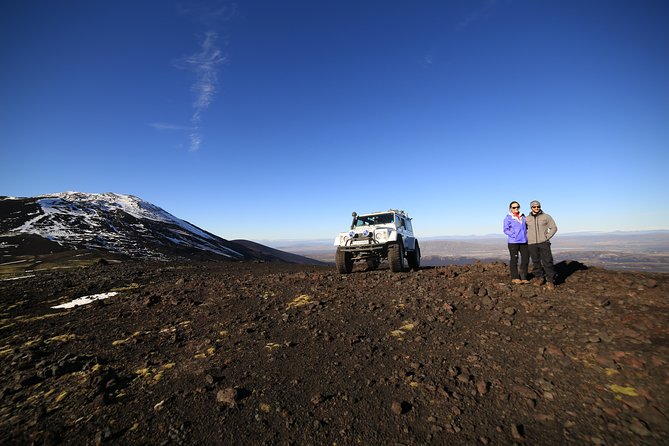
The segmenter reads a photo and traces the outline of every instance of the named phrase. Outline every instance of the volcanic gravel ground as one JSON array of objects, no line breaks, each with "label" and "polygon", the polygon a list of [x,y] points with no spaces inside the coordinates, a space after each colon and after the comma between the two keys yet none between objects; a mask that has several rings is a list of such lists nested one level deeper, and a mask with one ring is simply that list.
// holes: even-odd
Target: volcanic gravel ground
[{"label": "volcanic gravel ground", "polygon": [[[585,267],[575,262],[559,265],[567,279],[553,291],[534,285],[511,285],[503,262],[428,268],[416,272],[392,273],[387,269],[340,275],[331,268],[268,263],[127,263],[37,273],[32,277],[0,281],[0,436],[3,444],[284,444],[309,445],[535,444],[664,445],[669,437],[669,316],[669,276],[665,274],[625,273]],[[115,296],[71,309],[51,309],[74,298],[115,291]]]}]

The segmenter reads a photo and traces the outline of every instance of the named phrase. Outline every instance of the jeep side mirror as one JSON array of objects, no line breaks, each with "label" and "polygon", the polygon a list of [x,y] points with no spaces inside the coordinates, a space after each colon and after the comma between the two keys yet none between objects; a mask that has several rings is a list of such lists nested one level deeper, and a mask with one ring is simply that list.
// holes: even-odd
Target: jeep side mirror
[{"label": "jeep side mirror", "polygon": [[357,219],[357,214],[356,212],[352,212],[352,216],[353,218],[351,226],[351,229],[354,229],[356,225]]}]

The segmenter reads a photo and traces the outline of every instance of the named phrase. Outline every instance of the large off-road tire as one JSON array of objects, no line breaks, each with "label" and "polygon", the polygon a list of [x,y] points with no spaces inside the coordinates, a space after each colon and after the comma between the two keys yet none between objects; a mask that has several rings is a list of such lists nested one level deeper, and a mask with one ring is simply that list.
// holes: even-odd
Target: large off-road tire
[{"label": "large off-road tire", "polygon": [[398,240],[396,243],[392,244],[388,247],[388,261],[392,272],[404,272],[404,256],[405,254],[403,244],[401,240]]},{"label": "large off-road tire", "polygon": [[420,266],[420,261],[421,257],[419,244],[418,241],[415,241],[415,248],[413,251],[407,252],[407,260],[410,268],[414,270],[414,271],[418,271]]},{"label": "large off-road tire", "polygon": [[340,274],[346,274],[351,273],[353,266],[353,262],[351,253],[337,248],[336,255],[336,263],[337,269]]}]

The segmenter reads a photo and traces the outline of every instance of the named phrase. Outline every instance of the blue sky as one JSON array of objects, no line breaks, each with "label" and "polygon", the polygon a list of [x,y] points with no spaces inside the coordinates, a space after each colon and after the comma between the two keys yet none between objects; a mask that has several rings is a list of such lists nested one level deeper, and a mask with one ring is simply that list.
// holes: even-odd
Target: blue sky
[{"label": "blue sky", "polygon": [[0,2],[0,98],[0,195],[27,196],[66,191],[125,193],[135,195],[224,238],[262,240],[332,238],[350,224],[350,213],[402,208],[410,213],[419,236],[499,233],[510,200],[519,200],[526,213],[532,199],[539,199],[563,232],[669,229],[669,1],[462,0],[422,1],[259,1],[220,2],[120,1],[12,1]]}]

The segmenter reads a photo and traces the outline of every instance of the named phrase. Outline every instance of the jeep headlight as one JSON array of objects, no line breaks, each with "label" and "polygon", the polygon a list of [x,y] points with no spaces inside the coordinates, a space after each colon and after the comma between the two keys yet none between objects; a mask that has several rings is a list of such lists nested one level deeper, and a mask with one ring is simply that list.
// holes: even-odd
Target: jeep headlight
[{"label": "jeep headlight", "polygon": [[386,230],[379,230],[381,231],[376,231],[375,235],[375,239],[380,242],[384,242],[387,241],[388,237],[388,231]]}]

